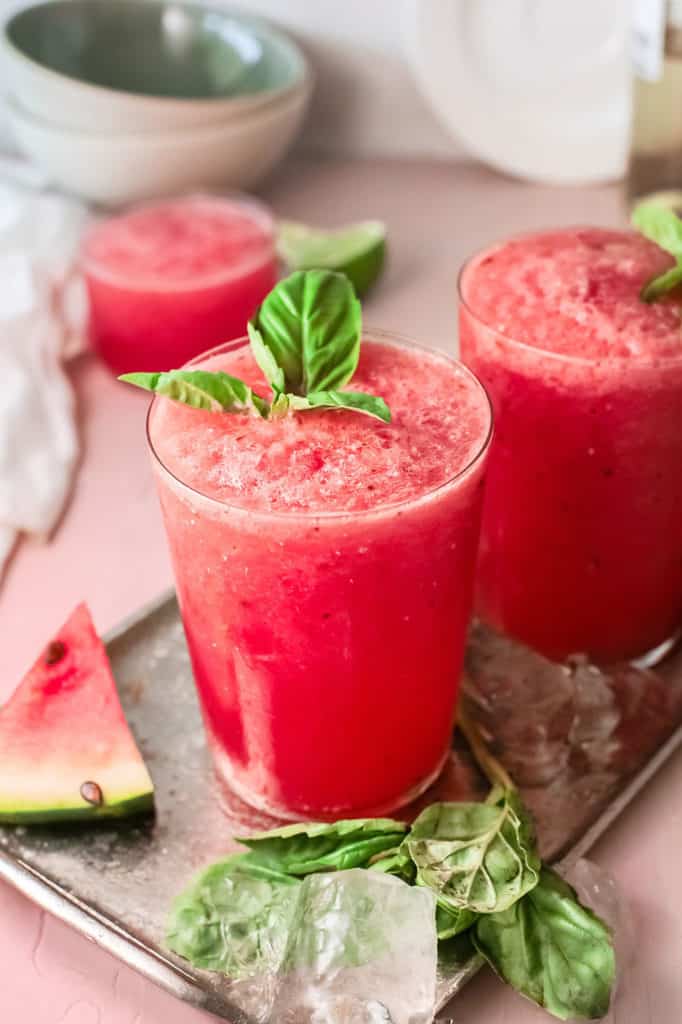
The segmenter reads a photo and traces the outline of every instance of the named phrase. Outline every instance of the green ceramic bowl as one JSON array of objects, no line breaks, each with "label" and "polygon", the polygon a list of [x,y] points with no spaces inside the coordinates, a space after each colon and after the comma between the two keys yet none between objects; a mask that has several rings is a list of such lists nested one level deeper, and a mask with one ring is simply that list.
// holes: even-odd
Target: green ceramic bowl
[{"label": "green ceramic bowl", "polygon": [[197,3],[148,0],[53,0],[21,10],[5,23],[2,41],[3,57],[9,90],[33,113],[62,126],[97,132],[174,129],[216,122],[235,116],[246,116],[249,110],[283,98],[288,92],[300,88],[307,75],[306,59],[293,41],[261,19]]}]

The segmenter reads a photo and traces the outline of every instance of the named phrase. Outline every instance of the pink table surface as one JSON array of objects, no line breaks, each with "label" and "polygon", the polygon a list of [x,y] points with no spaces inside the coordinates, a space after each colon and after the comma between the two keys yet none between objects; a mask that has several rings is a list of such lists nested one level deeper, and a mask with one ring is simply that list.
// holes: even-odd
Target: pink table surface
[{"label": "pink table surface", "polygon": [[[331,225],[355,218],[378,217],[388,222],[391,245],[390,269],[366,307],[367,323],[397,330],[445,350],[456,350],[455,284],[457,269],[470,252],[502,235],[541,226],[576,223],[620,224],[625,219],[617,187],[571,190],[527,185],[503,178],[477,166],[437,162],[291,162],[264,193],[279,214]],[[40,647],[79,599],[87,599],[102,632],[169,585],[171,576],[143,439],[144,396],[117,384],[93,357],[83,357],[71,368],[79,403],[83,458],[73,496],[58,531],[49,543],[23,543],[15,556],[0,594],[0,701],[8,695]],[[14,1024],[200,1024],[209,1017],[178,1002],[5,886],[0,885],[0,1023]],[[679,1024],[682,1016],[682,873],[678,868],[682,837],[682,754],[673,759],[596,848],[593,857],[615,875],[631,903],[637,927],[638,946],[617,1007],[617,1024]],[[452,1005],[452,1021],[473,1024],[528,1024],[550,1019],[483,971]]]}]

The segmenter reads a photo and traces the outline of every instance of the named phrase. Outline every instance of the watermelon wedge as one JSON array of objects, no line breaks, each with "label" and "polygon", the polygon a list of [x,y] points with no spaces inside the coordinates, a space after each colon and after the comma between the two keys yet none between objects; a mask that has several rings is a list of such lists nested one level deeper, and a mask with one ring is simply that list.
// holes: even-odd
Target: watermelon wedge
[{"label": "watermelon wedge", "polygon": [[46,648],[0,712],[0,822],[25,824],[125,816],[149,810],[153,805],[153,784],[123,714],[104,644],[97,635],[87,606],[81,604]]}]

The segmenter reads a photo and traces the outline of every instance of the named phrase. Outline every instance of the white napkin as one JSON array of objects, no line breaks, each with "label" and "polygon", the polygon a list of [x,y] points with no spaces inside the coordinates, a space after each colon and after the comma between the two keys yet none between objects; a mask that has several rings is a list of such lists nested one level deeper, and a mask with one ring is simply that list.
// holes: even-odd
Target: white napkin
[{"label": "white napkin", "polygon": [[56,524],[68,494],[79,449],[72,391],[62,368],[63,359],[81,346],[84,338],[85,302],[73,294],[81,285],[73,277],[74,260],[87,215],[85,208],[75,201],[44,192],[39,178],[8,162],[0,160],[0,575],[19,535],[24,532],[46,538]]}]

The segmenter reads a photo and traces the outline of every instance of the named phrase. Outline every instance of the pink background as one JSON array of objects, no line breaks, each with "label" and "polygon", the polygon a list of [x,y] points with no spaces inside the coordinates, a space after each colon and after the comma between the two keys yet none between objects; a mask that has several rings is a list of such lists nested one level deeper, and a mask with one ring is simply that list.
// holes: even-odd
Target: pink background
[{"label": "pink background", "polygon": [[[621,224],[625,219],[618,188],[560,190],[512,182],[469,164],[350,162],[292,164],[265,192],[278,213],[324,224],[365,217],[381,217],[388,222],[391,248],[390,269],[365,310],[368,324],[397,330],[436,347],[455,351],[455,283],[457,268],[468,254],[498,237],[537,226],[576,223]],[[171,584],[170,570],[143,439],[145,397],[117,384],[92,357],[82,357],[73,367],[73,382],[79,399],[83,460],[74,493],[59,530],[49,544],[23,543],[15,556],[0,595],[0,700],[7,697],[37,651],[80,599],[87,599],[102,632]],[[20,1024],[201,1024],[208,1017],[178,1002],[4,886],[0,885],[0,1021]],[[679,1024],[682,1008],[682,879],[678,866],[682,837],[682,753],[669,764],[595,849],[592,857],[614,874],[630,902],[637,927],[637,949],[617,1005],[617,1024]],[[483,971],[452,1005],[453,1020],[479,1024],[529,1024],[549,1019]]]}]

